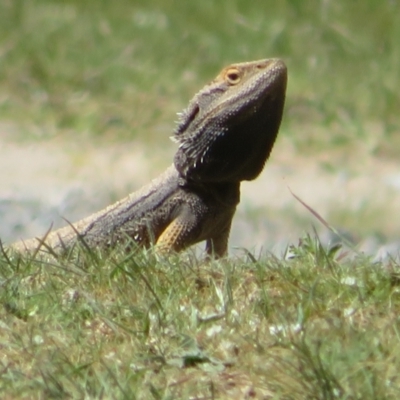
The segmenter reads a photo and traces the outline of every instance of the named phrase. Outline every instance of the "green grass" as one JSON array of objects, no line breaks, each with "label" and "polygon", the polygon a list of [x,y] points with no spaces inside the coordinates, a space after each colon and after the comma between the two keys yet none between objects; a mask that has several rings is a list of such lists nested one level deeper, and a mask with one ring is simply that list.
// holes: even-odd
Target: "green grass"
[{"label": "green grass", "polygon": [[[183,108],[191,96],[228,63],[274,56],[282,57],[288,64],[290,77],[283,135],[290,135],[302,150],[310,148],[311,143],[342,146],[366,140],[372,133],[380,138],[371,151],[391,155],[397,154],[399,146],[398,138],[400,101],[398,96],[400,51],[397,39],[400,35],[400,4],[396,1],[312,1],[250,2],[243,0],[230,0],[194,2],[148,0],[110,2],[94,0],[85,1],[3,0],[0,4],[0,35],[3,39],[0,55],[0,120],[13,121],[22,137],[47,137],[51,135],[72,135],[127,139],[135,137],[145,140],[167,136],[173,128],[174,114]],[[330,135],[321,135],[320,125],[329,130]]]},{"label": "green grass", "polygon": [[341,250],[323,248],[317,239],[306,237],[298,245],[290,249],[291,259],[284,261],[267,255],[256,260],[251,254],[237,260],[200,261],[191,254],[158,258],[147,250],[130,254],[114,253],[108,256],[78,251],[66,259],[39,260],[7,254],[0,258],[1,283],[0,392],[11,398],[70,398],[203,399],[207,398],[310,399],[397,399],[400,391],[399,371],[400,366],[398,266],[373,264],[366,258],[347,258]]}]

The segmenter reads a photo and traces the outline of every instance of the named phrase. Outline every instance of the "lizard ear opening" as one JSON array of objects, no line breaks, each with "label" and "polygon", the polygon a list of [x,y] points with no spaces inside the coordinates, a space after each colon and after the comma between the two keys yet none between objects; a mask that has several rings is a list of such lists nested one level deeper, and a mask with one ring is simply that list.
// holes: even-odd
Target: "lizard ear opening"
[{"label": "lizard ear opening", "polygon": [[193,121],[198,113],[200,112],[199,106],[196,101],[196,103],[190,104],[188,108],[184,110],[180,116],[180,119],[179,124],[175,132],[176,137],[177,136],[184,132]]}]

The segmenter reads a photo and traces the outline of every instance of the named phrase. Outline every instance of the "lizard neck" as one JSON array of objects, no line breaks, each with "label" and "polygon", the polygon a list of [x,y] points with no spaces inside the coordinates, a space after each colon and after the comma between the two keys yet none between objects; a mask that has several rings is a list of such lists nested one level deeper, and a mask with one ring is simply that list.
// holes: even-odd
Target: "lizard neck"
[{"label": "lizard neck", "polygon": [[178,180],[178,185],[181,189],[189,192],[199,194],[204,200],[208,199],[212,201],[228,207],[236,206],[240,201],[240,182],[205,182],[190,180],[188,180],[181,175]]}]

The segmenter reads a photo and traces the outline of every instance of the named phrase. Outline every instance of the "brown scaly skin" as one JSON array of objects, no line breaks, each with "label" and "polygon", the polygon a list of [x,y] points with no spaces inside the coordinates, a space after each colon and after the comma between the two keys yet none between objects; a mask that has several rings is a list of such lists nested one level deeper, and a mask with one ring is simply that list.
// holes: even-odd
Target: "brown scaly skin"
[{"label": "brown scaly skin", "polygon": [[260,174],[269,156],[278,132],[283,112],[287,78],[286,66],[277,58],[229,65],[211,82],[195,95],[184,112],[180,114],[180,121],[173,138],[179,145],[173,164],[162,174],[148,185],[103,210],[64,228],[51,232],[43,239],[34,238],[12,244],[11,248],[18,251],[36,250],[41,242],[60,253],[82,240],[90,247],[113,247],[121,244],[125,246],[131,241],[146,247],[155,244],[160,251],[179,251],[205,239],[207,253],[219,257],[226,254],[231,223],[240,197],[240,181],[253,180]]}]

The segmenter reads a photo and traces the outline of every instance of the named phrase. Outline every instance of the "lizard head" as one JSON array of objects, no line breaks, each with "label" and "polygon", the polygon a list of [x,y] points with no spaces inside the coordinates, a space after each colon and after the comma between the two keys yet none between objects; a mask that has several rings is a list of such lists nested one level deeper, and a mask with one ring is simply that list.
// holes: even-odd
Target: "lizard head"
[{"label": "lizard head", "polygon": [[182,114],[173,139],[180,144],[174,159],[175,168],[188,180],[203,182],[235,182],[255,179],[262,170],[271,151],[279,129],[284,106],[287,77],[287,70],[284,63],[276,58],[251,62],[235,64],[225,68],[213,81],[196,94]]}]

